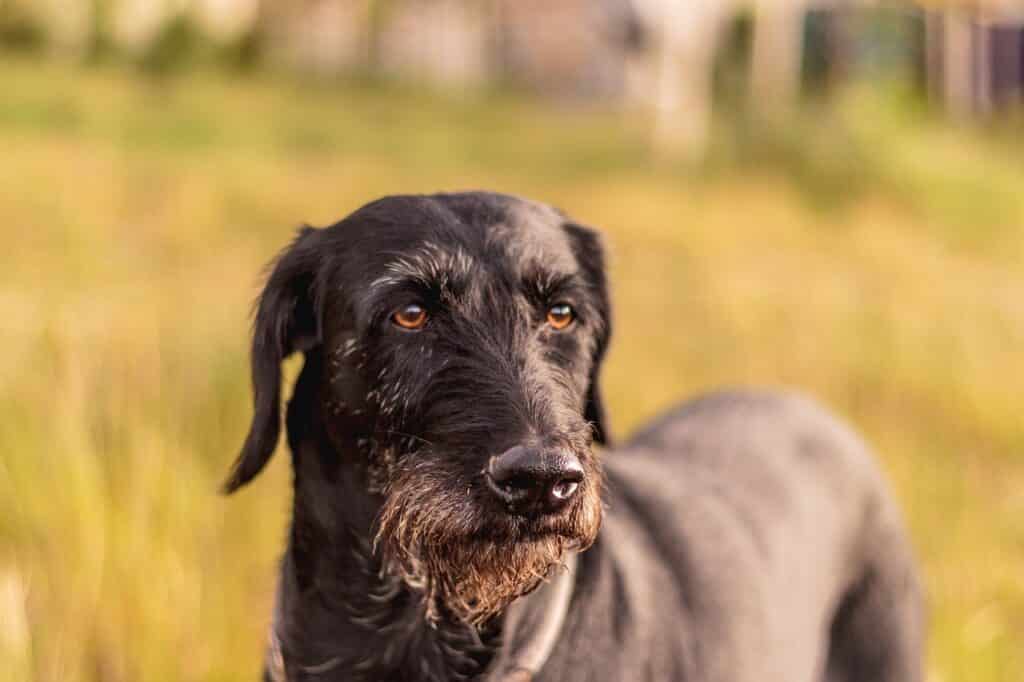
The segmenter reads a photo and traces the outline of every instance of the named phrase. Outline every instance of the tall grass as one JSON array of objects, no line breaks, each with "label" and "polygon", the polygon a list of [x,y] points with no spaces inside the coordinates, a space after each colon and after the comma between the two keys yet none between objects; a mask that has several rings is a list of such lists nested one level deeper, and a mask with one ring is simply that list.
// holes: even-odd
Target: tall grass
[{"label": "tall grass", "polygon": [[92,70],[8,60],[0,63],[0,220],[3,232],[0,285],[0,680],[223,680],[256,678],[288,505],[287,457],[280,453],[267,474],[233,499],[215,492],[244,435],[250,410],[246,361],[247,314],[264,264],[301,221],[324,225],[381,193],[472,187],[496,188],[553,202],[607,231],[612,250],[617,332],[606,375],[614,424],[622,435],[657,411],[699,390],[725,384],[790,385],[814,393],[853,421],[875,445],[904,508],[926,573],[931,611],[930,672],[936,682],[1011,682],[1024,670],[1024,203],[1021,143],[954,130],[855,90],[830,115],[801,120],[789,142],[721,144],[708,173],[648,164],[640,140],[612,115],[543,110],[523,101],[488,98],[452,101],[355,85],[340,88],[201,73],[152,82],[118,69]]}]

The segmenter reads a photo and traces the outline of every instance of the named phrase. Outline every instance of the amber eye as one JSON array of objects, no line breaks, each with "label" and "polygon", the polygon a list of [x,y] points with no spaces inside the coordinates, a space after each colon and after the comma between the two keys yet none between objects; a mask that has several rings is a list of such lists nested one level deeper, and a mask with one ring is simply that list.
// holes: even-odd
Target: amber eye
[{"label": "amber eye", "polygon": [[425,309],[421,306],[417,304],[410,304],[401,308],[394,313],[391,318],[394,323],[400,327],[409,330],[416,330],[423,327],[427,319],[427,314]]},{"label": "amber eye", "polygon": [[549,308],[547,314],[547,322],[554,330],[562,330],[569,326],[575,318],[575,314],[571,306],[567,304],[556,304]]}]

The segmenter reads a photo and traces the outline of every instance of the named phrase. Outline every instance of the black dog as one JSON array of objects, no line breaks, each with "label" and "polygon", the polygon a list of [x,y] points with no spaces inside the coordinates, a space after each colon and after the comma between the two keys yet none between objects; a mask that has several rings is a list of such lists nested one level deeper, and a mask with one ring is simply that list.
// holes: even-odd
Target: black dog
[{"label": "black dog", "polygon": [[729,392],[704,397],[675,410],[623,447],[600,458],[590,446],[608,442],[598,374],[611,329],[601,243],[595,233],[545,205],[489,193],[385,197],[326,229],[304,229],[277,261],[257,306],[252,353],[255,416],[226,490],[234,491],[261,471],[278,442],[282,359],[299,350],[306,358],[287,410],[287,433],[294,466],[294,519],[281,573],[266,674],[269,680],[464,680],[639,681],[916,682],[921,679],[922,620],[918,582],[898,514],[864,447],[846,428],[808,401],[781,393]]}]

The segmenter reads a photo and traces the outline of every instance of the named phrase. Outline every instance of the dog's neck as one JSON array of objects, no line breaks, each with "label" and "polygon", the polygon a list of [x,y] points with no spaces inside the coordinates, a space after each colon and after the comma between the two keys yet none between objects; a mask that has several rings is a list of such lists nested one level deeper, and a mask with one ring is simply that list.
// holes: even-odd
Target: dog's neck
[{"label": "dog's neck", "polygon": [[[432,625],[426,621],[420,597],[396,578],[381,572],[367,545],[359,538],[352,538],[347,547],[334,545],[318,565],[311,582],[302,588],[297,577],[298,568],[304,560],[301,553],[295,550],[297,533],[293,533],[292,544],[283,568],[272,636],[277,638],[288,682],[294,682],[315,674],[317,680],[456,680],[473,679],[486,668],[496,650],[497,628],[480,634],[470,627],[445,618]],[[330,562],[337,567],[333,571],[328,568]]]},{"label": "dog's neck", "polygon": [[495,653],[500,621],[480,631],[443,614],[436,624],[426,621],[422,596],[382,568],[381,561],[373,549],[373,525],[382,500],[367,490],[366,473],[359,463],[367,461],[356,438],[342,441],[328,433],[318,407],[324,401],[315,393],[320,359],[309,353],[288,408],[288,440],[293,454],[295,499],[290,540],[282,569],[274,629],[290,682],[316,673],[316,679],[373,680],[385,679],[450,680],[471,679],[485,668]]},{"label": "dog's neck", "polygon": [[317,352],[308,354],[287,411],[288,441],[292,452],[295,490],[291,534],[282,567],[272,627],[267,667],[274,681],[292,682],[313,677],[318,680],[477,680],[490,668],[494,680],[526,680],[542,666],[559,635],[575,582],[575,555],[567,559],[568,570],[556,574],[552,580],[480,629],[462,622],[442,609],[436,621],[428,621],[422,594],[385,569],[373,545],[374,526],[382,501],[369,484],[367,444],[359,433],[347,437],[327,432],[328,417],[319,408],[330,403],[318,391],[322,359]]}]

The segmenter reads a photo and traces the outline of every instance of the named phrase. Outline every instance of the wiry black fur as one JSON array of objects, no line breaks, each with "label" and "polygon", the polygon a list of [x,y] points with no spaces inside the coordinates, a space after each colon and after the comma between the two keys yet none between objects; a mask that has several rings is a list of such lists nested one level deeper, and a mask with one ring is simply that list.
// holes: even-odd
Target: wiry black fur
[{"label": "wiry black fur", "polygon": [[[920,679],[921,622],[916,577],[898,516],[863,446],[843,426],[806,401],[786,395],[737,392],[709,396],[672,413],[602,463],[590,444],[609,442],[598,374],[611,331],[604,255],[597,235],[549,207],[494,193],[382,198],[326,229],[304,228],[276,262],[256,311],[252,351],[255,419],[225,489],[230,493],[260,472],[276,446],[280,422],[281,360],[299,350],[306,358],[287,408],[287,434],[295,471],[293,524],[280,576],[276,622],[289,680],[478,680],[501,651],[503,609],[571,548],[583,549],[575,593],[560,639],[539,678],[545,680],[851,681],[858,679],[915,682]],[[538,520],[509,513],[481,482],[488,458],[520,443],[569,451],[584,465],[585,478],[565,515]],[[424,329],[410,333],[391,324],[390,314],[410,301],[422,304],[431,315]],[[570,302],[578,316],[571,328],[558,333],[544,323],[547,306]]]}]

